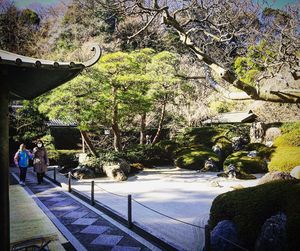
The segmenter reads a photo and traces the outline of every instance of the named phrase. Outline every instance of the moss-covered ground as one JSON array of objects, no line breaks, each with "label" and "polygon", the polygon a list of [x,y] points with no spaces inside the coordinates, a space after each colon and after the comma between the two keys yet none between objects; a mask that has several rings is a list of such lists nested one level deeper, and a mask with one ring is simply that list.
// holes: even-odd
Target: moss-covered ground
[{"label": "moss-covered ground", "polygon": [[254,187],[228,192],[217,197],[213,202],[210,213],[210,219],[209,223],[212,228],[220,221],[225,220],[231,220],[236,224],[240,240],[242,241],[243,245],[252,250],[265,220],[279,212],[284,212],[287,216],[287,231],[288,245],[286,250],[299,250],[300,244],[299,232],[300,226],[300,180],[287,180],[283,181],[275,181]]}]

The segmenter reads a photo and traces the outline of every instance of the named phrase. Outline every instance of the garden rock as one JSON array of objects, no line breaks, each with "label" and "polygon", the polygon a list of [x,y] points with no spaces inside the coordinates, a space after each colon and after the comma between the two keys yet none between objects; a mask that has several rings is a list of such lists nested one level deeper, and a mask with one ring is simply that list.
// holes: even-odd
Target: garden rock
[{"label": "garden rock", "polygon": [[260,179],[258,183],[259,185],[276,180],[290,180],[295,178],[288,172],[273,171],[266,174]]},{"label": "garden rock", "polygon": [[127,180],[129,172],[130,172],[130,165],[125,160],[121,160],[119,161],[111,162],[107,162],[103,164],[103,172],[109,177],[117,181],[122,181]]},{"label": "garden rock", "polygon": [[265,142],[274,142],[275,139],[281,135],[281,130],[279,128],[275,127],[271,127],[267,129],[265,135]]},{"label": "garden rock", "polygon": [[290,173],[291,176],[297,179],[300,179],[300,166],[297,166],[293,168]]},{"label": "garden rock", "polygon": [[218,223],[214,228],[211,233],[211,251],[233,251],[237,250],[237,247],[221,238],[220,236],[229,240],[234,243],[238,244],[239,242],[236,226],[235,225],[232,221],[228,220],[223,220]]},{"label": "garden rock", "polygon": [[255,248],[256,251],[276,251],[285,250],[287,242],[286,229],[287,216],[283,213],[276,214],[278,215],[273,216],[266,220],[261,229],[261,233],[256,241]]},{"label": "garden rock", "polygon": [[253,122],[250,129],[250,142],[253,143],[261,143],[263,139],[265,133],[264,128],[264,124],[261,122]]},{"label": "garden rock", "polygon": [[82,166],[80,166],[72,170],[72,175],[77,179],[90,179],[95,177],[95,174],[93,170],[89,168]]},{"label": "garden rock", "polygon": [[209,158],[209,159],[205,161],[204,168],[201,169],[201,172],[208,172],[206,171],[216,172],[218,171],[218,167],[217,166],[211,158]]},{"label": "garden rock", "polygon": [[257,157],[258,153],[256,150],[252,150],[254,151],[250,151],[247,155],[249,157]]},{"label": "garden rock", "polygon": [[78,156],[78,160],[79,164],[84,164],[87,160],[88,162],[89,157],[88,157],[87,153],[79,153]]}]

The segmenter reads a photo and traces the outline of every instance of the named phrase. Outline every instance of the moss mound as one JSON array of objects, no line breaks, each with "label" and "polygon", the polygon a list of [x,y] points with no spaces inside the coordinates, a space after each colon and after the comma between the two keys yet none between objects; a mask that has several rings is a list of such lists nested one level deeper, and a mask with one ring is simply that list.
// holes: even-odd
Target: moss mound
[{"label": "moss mound", "polygon": [[290,123],[284,124],[281,128],[283,134],[276,139],[274,143],[276,147],[275,151],[272,155],[271,161],[269,165],[269,171],[290,171],[296,166],[300,165],[300,122],[295,123]]},{"label": "moss mound", "polygon": [[285,171],[290,172],[295,166],[299,166],[300,164],[300,147],[297,147],[288,146],[284,147],[278,147],[275,151],[275,152],[272,156],[271,162],[270,162],[268,167],[269,171]]},{"label": "moss mound", "polygon": [[208,147],[212,147],[216,138],[222,136],[224,133],[224,129],[223,129],[216,127],[202,127],[200,128],[188,128],[186,129],[176,137],[176,140],[179,144],[188,146],[193,145],[200,145],[198,144],[204,145]]},{"label": "moss mound", "polygon": [[252,250],[256,239],[265,220],[279,212],[284,212],[287,216],[287,231],[288,245],[287,250],[298,250],[300,243],[299,234],[298,232],[300,228],[300,181],[296,180],[286,180],[284,181],[275,181],[254,187],[228,192],[218,196],[213,202],[210,212],[210,219],[209,223],[212,228],[216,226],[219,221],[226,220],[231,220],[236,224],[239,237],[246,247]]},{"label": "moss mound", "polygon": [[273,147],[267,147],[266,145],[259,143],[251,143],[247,145],[246,148],[247,151],[254,151],[254,150],[258,152],[258,156],[262,158],[269,158],[271,155],[275,150],[275,148]]},{"label": "moss mound", "polygon": [[247,156],[248,152],[246,151],[238,151],[228,156],[224,162],[223,168],[226,173],[228,171],[228,167],[231,163],[232,164],[236,167],[238,172],[249,174],[258,173],[263,173],[267,172],[267,165],[265,161],[260,157],[249,157]]},{"label": "moss mound", "polygon": [[177,167],[185,169],[198,170],[202,169],[204,166],[205,161],[210,157],[217,164],[219,160],[217,155],[209,148],[199,145],[197,146],[189,147],[181,149],[177,154],[175,160],[175,164]]}]

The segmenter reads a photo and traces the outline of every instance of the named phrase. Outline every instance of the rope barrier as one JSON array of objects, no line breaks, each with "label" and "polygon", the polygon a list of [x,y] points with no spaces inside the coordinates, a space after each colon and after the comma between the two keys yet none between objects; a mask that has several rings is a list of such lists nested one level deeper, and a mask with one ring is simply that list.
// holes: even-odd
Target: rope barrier
[{"label": "rope barrier", "polygon": [[141,203],[134,199],[132,199],[133,201],[142,206],[158,214],[173,220],[176,221],[180,222],[184,224],[188,225],[202,229],[203,229],[205,228],[197,225],[196,225],[180,220],[167,215],[157,211]]},{"label": "rope barrier", "polygon": [[216,235],[218,236],[222,239],[237,247],[241,249],[242,250],[247,251],[249,250],[235,243],[224,237],[220,235]]},{"label": "rope barrier", "polygon": [[95,186],[106,192],[110,194],[112,194],[119,197],[124,197],[122,198],[126,197],[127,199],[127,196],[126,195],[122,195],[111,192],[99,186],[95,183]]},{"label": "rope barrier", "polygon": [[[147,206],[136,200],[132,198],[132,202],[133,201],[145,208],[158,214],[165,217],[178,222],[194,227],[201,229],[205,229],[205,227],[203,227],[190,223],[177,219],[165,214],[158,211]],[[249,250],[239,245],[224,237],[220,235],[217,235],[217,236],[231,244],[241,249],[242,250],[247,251]],[[109,191],[99,186],[95,183],[95,186],[104,191],[108,193],[119,197],[126,198],[128,197],[126,195],[122,195],[115,193]],[[74,179],[78,180],[80,179],[76,178],[71,172],[71,175]],[[62,175],[67,176],[69,173],[64,174],[60,173]],[[84,182],[85,184],[88,182]]]}]

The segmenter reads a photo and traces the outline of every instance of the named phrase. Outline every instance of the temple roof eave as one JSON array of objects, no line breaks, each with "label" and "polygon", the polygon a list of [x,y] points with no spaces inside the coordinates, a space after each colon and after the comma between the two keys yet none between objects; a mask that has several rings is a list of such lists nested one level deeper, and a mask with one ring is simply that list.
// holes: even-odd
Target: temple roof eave
[{"label": "temple roof eave", "polygon": [[78,75],[84,68],[89,67],[96,63],[99,59],[101,55],[101,48],[97,45],[93,45],[92,49],[95,53],[92,59],[82,63],[66,62],[60,62],[40,59],[28,57],[0,50],[0,79],[1,85],[4,84],[8,85],[10,97],[12,99],[32,99],[60,85],[69,81]]}]

